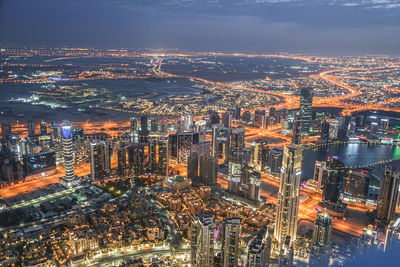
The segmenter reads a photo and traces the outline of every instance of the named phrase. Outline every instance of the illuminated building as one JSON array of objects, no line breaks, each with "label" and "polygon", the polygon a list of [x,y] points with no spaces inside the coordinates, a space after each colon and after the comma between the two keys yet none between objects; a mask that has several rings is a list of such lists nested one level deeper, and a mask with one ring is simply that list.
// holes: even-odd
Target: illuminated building
[{"label": "illuminated building", "polygon": [[311,123],[312,111],[311,111],[313,99],[313,92],[312,88],[308,88],[304,87],[300,89],[300,111],[299,113],[301,122],[302,122],[301,132],[306,135],[310,134],[311,128]]},{"label": "illuminated building", "polygon": [[263,228],[257,235],[254,239],[250,241],[249,245],[247,263],[246,267],[264,267],[269,266],[272,239],[271,237],[272,233],[271,228],[268,228],[268,232],[265,233],[267,229]]},{"label": "illuminated building", "polygon": [[199,169],[199,154],[197,153],[192,152],[189,156],[187,162],[187,177],[191,179],[195,179],[198,177]]},{"label": "illuminated building", "polygon": [[231,112],[225,112],[227,113],[222,113],[222,121],[221,121],[224,126],[225,127],[229,128],[232,127],[232,123],[234,116]]},{"label": "illuminated building", "polygon": [[53,123],[51,127],[51,137],[53,142],[57,143],[61,142],[62,138],[62,127],[57,124],[58,123]]},{"label": "illuminated building", "polygon": [[176,191],[182,190],[187,188],[191,186],[191,180],[187,178],[177,175],[170,177],[164,179],[163,184],[163,186],[171,190]]},{"label": "illuminated building", "polygon": [[370,179],[368,172],[364,170],[349,170],[346,175],[345,178],[345,185],[343,193],[345,199],[350,199],[356,201],[364,201],[367,199]]},{"label": "illuminated building", "polygon": [[138,122],[137,118],[133,117],[131,118],[130,119],[130,131],[132,132],[136,132],[138,129]]},{"label": "illuminated building", "polygon": [[252,168],[246,165],[243,169],[242,178],[241,190],[241,194],[246,198],[257,202],[260,200],[260,193],[261,177],[260,173],[256,171]]},{"label": "illuminated building", "polygon": [[280,175],[282,164],[283,152],[283,148],[278,147],[274,147],[276,148],[271,149],[268,157],[268,165],[270,169],[271,174],[276,175]]},{"label": "illuminated building", "polygon": [[168,175],[168,140],[166,139],[160,138],[158,141],[158,173],[162,175]]},{"label": "illuminated building", "polygon": [[186,114],[181,116],[181,120],[183,124],[183,130],[185,131],[189,131],[193,130],[193,123],[194,125],[193,119],[193,115],[191,114]]},{"label": "illuminated building", "polygon": [[380,129],[384,134],[389,128],[389,120],[387,119],[381,119],[380,122]]},{"label": "illuminated building", "polygon": [[195,144],[199,143],[199,133],[197,132],[188,132],[186,133],[180,133],[170,134],[168,139],[169,151],[169,155],[170,159],[172,159],[178,162],[178,163],[187,162],[187,159],[190,154],[192,150],[192,145]]},{"label": "illuminated building", "polygon": [[374,122],[373,121],[370,125],[369,133],[368,138],[369,140],[373,140],[378,138],[378,123]]},{"label": "illuminated building", "polygon": [[299,203],[299,197],[302,162],[302,150],[298,145],[290,144],[284,148],[280,180],[280,186],[278,196],[278,201],[276,213],[275,229],[274,236],[281,245],[288,237],[291,242],[296,239],[297,231],[297,222]]},{"label": "illuminated building", "polygon": [[268,145],[266,141],[259,141],[253,144],[254,148],[252,152],[252,159],[251,161],[253,166],[259,171],[263,171],[267,168],[268,164],[268,158],[270,150]]},{"label": "illuminated building", "polygon": [[301,143],[302,129],[303,125],[302,127],[303,122],[298,118],[296,118],[293,123],[292,130],[292,139],[291,143],[298,145],[302,144]]},{"label": "illuminated building", "polygon": [[54,151],[48,151],[36,154],[28,154],[23,156],[24,176],[27,178],[42,178],[49,175],[56,173],[56,157]]},{"label": "illuminated building", "polygon": [[95,181],[103,178],[110,173],[110,148],[108,142],[104,141],[95,141],[97,142],[92,142],[90,145],[90,159],[91,177],[93,181]]},{"label": "illuminated building", "polygon": [[145,144],[132,144],[128,146],[128,160],[129,166],[134,175],[138,176],[143,174],[144,172],[145,158]]},{"label": "illuminated building", "polygon": [[314,226],[311,244],[311,257],[310,262],[319,266],[324,266],[328,264],[329,260],[329,251],[331,247],[332,239],[332,219],[325,208],[322,212],[318,213],[316,220],[314,222]]},{"label": "illuminated building", "polygon": [[242,120],[246,122],[250,122],[251,118],[251,114],[250,112],[246,110],[246,111],[243,112]]},{"label": "illuminated building", "polygon": [[30,137],[34,137],[36,135],[35,130],[35,123],[32,121],[28,121],[27,125],[28,127],[28,136]]},{"label": "illuminated building", "polygon": [[279,252],[278,261],[278,267],[293,267],[294,255],[293,243],[290,242],[290,238],[291,237],[287,236]]},{"label": "illuminated building", "polygon": [[159,131],[159,125],[158,120],[154,119],[153,118],[150,122],[150,126],[151,132],[156,133],[160,132]]},{"label": "illuminated building", "polygon": [[221,246],[222,264],[223,267],[231,267],[238,266],[238,262],[240,251],[241,227],[241,218],[225,218],[222,224],[222,242]]},{"label": "illuminated building", "polygon": [[394,220],[388,225],[386,232],[385,242],[384,247],[384,251],[389,251],[395,248],[399,248],[400,244],[400,218],[398,218]]},{"label": "illuminated building", "polygon": [[209,114],[209,118],[210,126],[212,126],[212,125],[220,123],[220,118],[217,112],[213,111],[210,111]]},{"label": "illuminated building", "polygon": [[315,161],[314,173],[313,180],[317,182],[318,184],[318,189],[321,190],[323,185],[323,177],[326,166],[326,162],[320,161]]},{"label": "illuminated building", "polygon": [[334,140],[338,138],[339,126],[339,121],[336,119],[331,119],[329,122],[329,138],[330,140]]},{"label": "illuminated building", "polygon": [[125,172],[127,167],[126,148],[125,145],[121,144],[120,144],[117,151],[117,156],[118,164],[117,171],[118,175],[123,176],[125,176]]},{"label": "illuminated building", "polygon": [[324,120],[321,125],[321,138],[323,142],[328,142],[330,138],[330,123],[326,120]]},{"label": "illuminated building", "polygon": [[213,185],[217,183],[218,165],[217,159],[214,157],[204,154],[200,156],[200,179],[204,184],[209,185]]},{"label": "illuminated building", "polygon": [[234,194],[239,194],[240,190],[241,183],[242,169],[243,157],[244,141],[244,137],[245,133],[243,127],[238,127],[231,130],[230,151],[229,164],[228,187],[228,191]]},{"label": "illuminated building", "polygon": [[265,129],[267,125],[266,119],[267,121],[266,112],[265,110],[256,110],[254,116],[254,118],[253,125],[258,128]]},{"label": "illuminated building", "polygon": [[323,190],[323,201],[333,203],[340,203],[340,193],[342,188],[344,176],[346,172],[346,168],[345,168],[344,164],[335,157],[328,157],[327,159],[326,166],[323,179],[324,183]]},{"label": "illuminated building", "polygon": [[212,132],[211,155],[217,158],[222,160],[222,163],[226,163],[228,160],[230,144],[230,134],[231,130],[230,129],[225,127],[221,124],[215,124],[212,128]]},{"label": "illuminated building", "polygon": [[74,157],[73,144],[72,131],[71,126],[68,121],[64,121],[62,127],[62,148],[64,161],[65,175],[64,179],[61,180],[62,184],[68,187],[72,186],[74,181],[76,180],[75,171]]},{"label": "illuminated building", "polygon": [[7,142],[5,141],[9,138],[8,137],[12,132],[11,124],[7,123],[3,123],[1,124],[2,128],[2,138],[3,142]]},{"label": "illuminated building", "polygon": [[191,262],[193,266],[200,267],[207,267],[214,266],[214,220],[212,216],[195,216],[192,222],[190,234],[191,238]]},{"label": "illuminated building", "polygon": [[400,174],[400,173],[395,172],[392,166],[385,166],[384,174],[381,180],[379,194],[377,204],[377,217],[380,222],[384,224],[388,224],[394,219],[396,207],[399,199]]},{"label": "illuminated building", "polygon": [[350,121],[349,126],[348,124],[347,137],[354,137],[356,129],[356,123],[354,121]]},{"label": "illuminated building", "polygon": [[379,241],[378,234],[379,234],[378,230],[373,227],[372,225],[368,225],[368,227],[363,229],[359,239],[358,248],[361,253],[365,254],[376,251],[377,247],[378,249]]},{"label": "illuminated building", "polygon": [[149,160],[148,164],[149,166],[149,170],[153,172],[156,172],[157,170],[157,147],[158,145],[157,138],[149,138],[148,148]]},{"label": "illuminated building", "polygon": [[235,115],[234,113],[235,120],[239,120],[241,116],[241,107],[237,105],[235,107]]},{"label": "illuminated building", "polygon": [[140,117],[141,125],[141,129],[139,133],[139,142],[142,143],[147,143],[148,139],[149,132],[148,117],[144,115]]},{"label": "illuminated building", "polygon": [[41,136],[46,135],[47,135],[47,128],[46,123],[42,121],[40,124],[40,134]]},{"label": "illuminated building", "polygon": [[205,120],[199,120],[195,122],[195,132],[199,132],[199,142],[201,143],[205,141],[206,132],[207,124]]}]

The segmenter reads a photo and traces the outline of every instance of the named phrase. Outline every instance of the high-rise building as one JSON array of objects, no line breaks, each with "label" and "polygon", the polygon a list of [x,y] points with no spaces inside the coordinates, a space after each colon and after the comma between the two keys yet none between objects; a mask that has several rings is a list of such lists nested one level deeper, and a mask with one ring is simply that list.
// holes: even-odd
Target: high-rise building
[{"label": "high-rise building", "polygon": [[240,218],[225,218],[222,224],[222,240],[221,251],[222,267],[234,267],[238,266],[238,261],[240,254],[241,227],[241,222]]},{"label": "high-rise building", "polygon": [[157,160],[157,150],[158,142],[157,138],[149,138],[148,148],[149,160],[148,165],[150,171],[152,172],[156,172],[158,167]]},{"label": "high-rise building", "polygon": [[128,146],[128,160],[129,166],[134,175],[138,176],[143,174],[144,173],[145,159],[145,144],[132,144]]},{"label": "high-rise building", "polygon": [[396,208],[399,198],[400,173],[394,171],[394,168],[391,166],[385,166],[384,174],[381,180],[379,194],[377,204],[377,217],[380,222],[384,224],[390,223],[394,218]]},{"label": "high-rise building", "polygon": [[218,162],[216,158],[205,154],[204,154],[200,156],[200,179],[204,184],[209,185],[215,185],[217,182],[218,166]]},{"label": "high-rise building", "polygon": [[308,88],[304,87],[300,89],[300,119],[302,122],[301,132],[306,135],[308,135],[311,131],[311,124],[312,112],[311,107],[312,109],[313,96],[313,92],[312,88]]},{"label": "high-rise building", "polygon": [[338,138],[339,126],[339,121],[336,119],[331,119],[329,122],[329,138],[330,140],[334,140]]},{"label": "high-rise building", "polygon": [[262,140],[258,141],[253,144],[254,148],[252,152],[252,163],[251,165],[255,167],[258,171],[263,171],[267,168],[268,164],[268,158],[270,151],[268,144],[266,141]]},{"label": "high-rise building", "polygon": [[111,167],[110,154],[110,147],[108,142],[106,141],[95,141],[90,144],[90,157],[91,177],[93,181],[95,181],[101,179],[103,179],[106,175],[110,173],[111,170],[110,165]]},{"label": "high-rise building", "polygon": [[377,249],[379,244],[379,240],[378,236],[379,234],[378,230],[371,225],[367,225],[369,226],[363,229],[359,239],[358,248],[361,253],[366,254],[373,252]]},{"label": "high-rise building", "polygon": [[168,175],[168,140],[164,138],[160,138],[158,141],[158,173],[162,175]]},{"label": "high-rise building", "polygon": [[236,116],[234,116],[236,120],[239,120],[241,116],[241,107],[237,105],[235,107],[235,113],[234,115]]},{"label": "high-rise building", "polygon": [[125,176],[125,174],[127,166],[126,148],[124,144],[120,144],[117,151],[117,155],[118,165],[117,169],[118,175],[123,176]]},{"label": "high-rise building", "polygon": [[343,163],[336,158],[338,157],[328,157],[326,162],[326,166],[323,179],[324,183],[323,190],[323,201],[333,203],[340,203],[340,194],[343,184],[344,177],[346,173],[346,169]]},{"label": "high-rise building", "polygon": [[329,262],[329,250],[331,246],[332,238],[332,219],[325,208],[322,212],[318,213],[316,220],[314,222],[314,226],[311,244],[311,257],[310,261],[314,264],[321,264],[317,266],[323,266]]},{"label": "high-rise building", "polygon": [[235,194],[239,194],[240,190],[242,171],[243,156],[244,142],[244,136],[245,132],[243,127],[238,127],[233,129],[232,129],[231,133],[230,144],[229,170],[228,183],[228,189],[231,193]]},{"label": "high-rise building", "polygon": [[28,136],[30,137],[34,137],[36,135],[35,128],[35,123],[32,121],[28,121],[27,125],[28,127]]},{"label": "high-rise building", "polygon": [[303,127],[302,124],[303,123],[300,118],[296,118],[293,123],[292,130],[292,143],[297,145],[301,144],[302,128]]},{"label": "high-rise building", "polygon": [[241,192],[244,197],[253,201],[259,202],[260,198],[260,193],[261,177],[260,173],[254,170],[253,168],[246,165],[242,170],[243,171],[242,176]]},{"label": "high-rise building", "polygon": [[292,267],[294,262],[294,251],[293,244],[294,243],[290,242],[290,238],[288,235],[285,240],[284,240],[279,252],[278,261],[278,267]]},{"label": "high-rise building", "polygon": [[144,115],[140,117],[141,125],[141,129],[139,133],[139,142],[142,143],[147,143],[148,139],[149,131],[148,117]]},{"label": "high-rise building", "polygon": [[243,116],[242,117],[243,121],[248,122],[250,122],[251,118],[251,114],[250,111],[247,110],[243,112]]},{"label": "high-rise building", "polygon": [[227,113],[222,113],[222,123],[225,127],[229,128],[232,127],[232,123],[234,116],[231,112],[225,112]]},{"label": "high-rise building", "polygon": [[321,125],[321,138],[323,142],[328,142],[330,138],[330,123],[326,120],[324,120]]},{"label": "high-rise building", "polygon": [[323,178],[326,166],[326,162],[322,161],[315,161],[314,171],[313,180],[317,182],[318,188],[320,190],[322,189],[323,183]]},{"label": "high-rise building", "polygon": [[343,193],[344,197],[344,198],[348,198],[352,200],[359,201],[365,201],[367,198],[368,194],[370,177],[368,172],[364,170],[350,170],[346,172],[345,179],[345,184]]},{"label": "high-rise building", "polygon": [[12,132],[11,124],[7,123],[3,123],[1,124],[2,128],[2,141],[5,142],[8,140],[8,137]]},{"label": "high-rise building", "polygon": [[212,136],[211,151],[211,155],[217,158],[218,159],[222,160],[222,163],[226,163],[228,160],[230,145],[230,139],[231,129],[225,127],[221,124],[214,124],[212,128]]},{"label": "high-rise building", "polygon": [[198,177],[199,169],[199,154],[194,152],[192,152],[189,156],[187,162],[187,177],[191,179],[195,179]]},{"label": "high-rise building", "polygon": [[193,266],[200,267],[207,267],[214,266],[214,220],[212,216],[195,216],[191,224],[191,229],[190,233],[191,241],[191,262]]},{"label": "high-rise building", "polygon": [[283,148],[278,147],[274,147],[276,148],[271,149],[269,154],[268,161],[268,165],[270,169],[271,174],[274,175],[280,175],[281,171],[283,154]]},{"label": "high-rise building", "polygon": [[247,267],[265,267],[269,266],[270,256],[271,252],[272,234],[271,228],[266,229],[264,227],[257,235],[254,239],[250,241],[248,252]]},{"label": "high-rise building", "polygon": [[290,242],[296,239],[297,229],[297,222],[299,203],[299,199],[300,183],[302,167],[302,148],[294,144],[290,144],[284,148],[280,180],[280,186],[278,196],[278,202],[277,206],[275,230],[274,234],[277,241],[281,244],[289,237]]},{"label": "high-rise building", "polygon": [[133,117],[131,118],[130,119],[130,131],[133,132],[137,131],[138,129],[138,122],[137,118]]},{"label": "high-rise building", "polygon": [[386,232],[385,242],[384,247],[384,252],[389,251],[393,249],[398,249],[400,246],[400,218],[398,218],[394,220],[388,225]]},{"label": "high-rise building", "polygon": [[41,123],[40,121],[40,135],[42,136],[47,135],[47,129],[46,122],[42,121]]},{"label": "high-rise building", "polygon": [[372,122],[370,125],[369,133],[368,138],[368,139],[373,140],[378,138],[378,131],[379,127],[377,122]]},{"label": "high-rise building", "polygon": [[199,133],[197,132],[184,132],[180,133],[170,134],[168,140],[168,144],[169,148],[168,149],[170,158],[177,161],[178,163],[187,162],[188,157],[192,151],[192,145],[195,144],[199,143]]},{"label": "high-rise building", "polygon": [[67,187],[71,186],[76,178],[75,173],[74,155],[73,146],[73,142],[71,126],[69,122],[68,121],[64,121],[62,127],[62,141],[64,164],[65,172],[65,176],[64,183]]}]

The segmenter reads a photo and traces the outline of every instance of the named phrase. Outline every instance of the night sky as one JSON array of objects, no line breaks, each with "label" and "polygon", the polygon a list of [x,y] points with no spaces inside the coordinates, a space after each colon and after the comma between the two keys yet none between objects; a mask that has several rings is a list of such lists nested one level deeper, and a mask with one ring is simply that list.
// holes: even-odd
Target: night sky
[{"label": "night sky", "polygon": [[197,51],[278,52],[291,52],[317,54],[359,54],[374,53],[400,55],[400,0],[220,0],[59,0],[0,0],[0,44],[5,45],[27,45],[116,47],[139,48],[177,48]]}]

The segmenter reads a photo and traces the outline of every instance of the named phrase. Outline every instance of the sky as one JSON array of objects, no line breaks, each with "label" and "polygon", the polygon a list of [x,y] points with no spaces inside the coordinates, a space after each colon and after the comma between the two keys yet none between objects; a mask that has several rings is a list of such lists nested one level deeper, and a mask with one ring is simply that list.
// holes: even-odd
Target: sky
[{"label": "sky", "polygon": [[106,0],[0,0],[0,44],[5,45],[59,46],[121,48],[175,48],[196,51],[259,52],[282,52],[343,55],[354,54],[383,54],[400,55],[400,0]]}]

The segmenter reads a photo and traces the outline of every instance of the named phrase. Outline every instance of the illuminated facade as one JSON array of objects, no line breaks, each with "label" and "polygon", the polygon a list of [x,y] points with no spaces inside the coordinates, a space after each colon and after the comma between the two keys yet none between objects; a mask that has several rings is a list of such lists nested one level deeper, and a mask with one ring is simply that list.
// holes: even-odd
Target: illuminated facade
[{"label": "illuminated facade", "polygon": [[385,166],[384,176],[383,177],[380,184],[380,188],[377,205],[377,217],[380,222],[384,224],[390,223],[394,218],[396,208],[399,198],[400,174],[394,171],[393,167],[389,166]]},{"label": "illuminated facade", "polygon": [[275,231],[274,233],[275,237],[280,244],[285,242],[286,238],[290,237],[290,242],[296,239],[299,202],[299,195],[302,164],[302,148],[294,144],[290,144],[284,148],[280,180],[280,186],[278,196],[278,201],[276,213],[276,218]]},{"label": "illuminated facade", "polygon": [[235,194],[239,194],[240,190],[242,173],[243,154],[244,146],[244,136],[245,132],[243,127],[233,128],[231,134],[230,147],[229,168],[228,185],[228,189],[231,193]]},{"label": "illuminated facade", "polygon": [[205,267],[214,266],[214,220],[212,216],[196,216],[193,220],[191,226],[191,234],[190,232],[191,240],[191,261],[193,266],[200,267]]},{"label": "illuminated facade", "polygon": [[75,169],[74,158],[73,143],[71,126],[68,121],[64,121],[62,127],[62,132],[63,156],[64,160],[65,176],[65,181],[67,185],[68,186],[72,185],[71,184],[75,179]]},{"label": "illuminated facade", "polygon": [[312,111],[311,111],[313,99],[313,89],[311,88],[306,88],[302,87],[300,93],[300,119],[302,123],[301,132],[306,135],[308,135],[312,129],[311,130],[311,125]]},{"label": "illuminated facade", "polygon": [[314,226],[311,245],[311,257],[310,261],[314,264],[321,264],[321,266],[328,263],[329,259],[329,250],[331,246],[332,238],[332,219],[327,210],[324,209],[322,212],[318,213],[316,220],[314,222]]},{"label": "illuminated facade", "polygon": [[322,161],[315,161],[314,171],[313,180],[317,182],[318,188],[318,190],[320,190],[322,189],[323,181],[323,177],[326,166],[326,162]]},{"label": "illuminated facade", "polygon": [[238,262],[240,251],[241,227],[241,222],[240,218],[228,218],[223,221],[222,226],[222,245],[221,249],[222,261],[222,266],[225,267],[238,266]]}]

